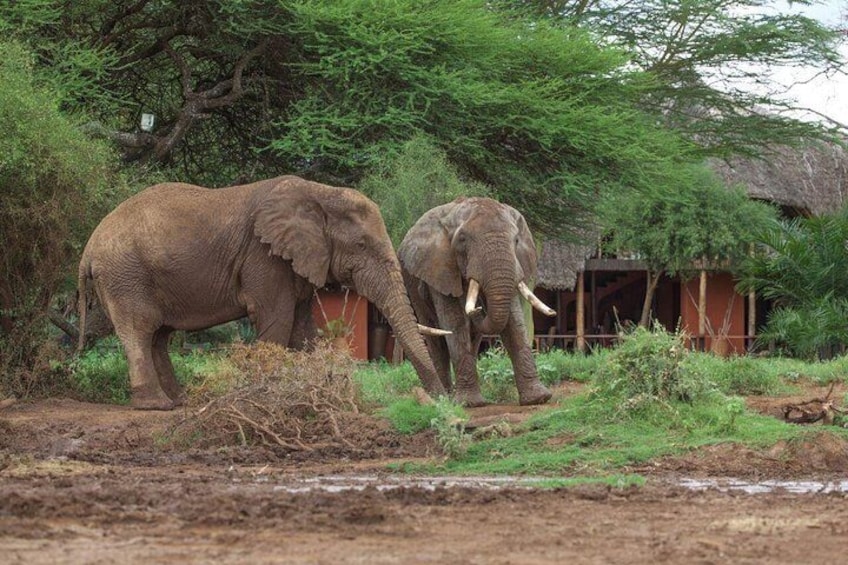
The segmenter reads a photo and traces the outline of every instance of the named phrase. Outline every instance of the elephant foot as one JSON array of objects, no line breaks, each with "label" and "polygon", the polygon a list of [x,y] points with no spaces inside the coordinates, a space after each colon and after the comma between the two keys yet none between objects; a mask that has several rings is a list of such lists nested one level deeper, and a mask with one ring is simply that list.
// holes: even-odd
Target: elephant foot
[{"label": "elephant foot", "polygon": [[170,398],[162,392],[157,393],[143,392],[137,392],[133,391],[130,404],[133,409],[140,410],[160,410],[165,411],[174,409],[176,405],[175,401]]},{"label": "elephant foot", "polygon": [[552,392],[540,382],[536,382],[524,387],[524,389],[519,391],[519,401],[520,405],[537,405],[546,403],[552,396]]},{"label": "elephant foot", "polygon": [[483,397],[479,391],[463,391],[457,390],[454,394],[454,398],[457,403],[470,408],[484,406],[489,404]]},{"label": "elephant foot", "polygon": [[172,401],[175,407],[179,406],[183,406],[187,404],[188,396],[186,392],[181,388],[176,391],[168,391],[168,396]]}]

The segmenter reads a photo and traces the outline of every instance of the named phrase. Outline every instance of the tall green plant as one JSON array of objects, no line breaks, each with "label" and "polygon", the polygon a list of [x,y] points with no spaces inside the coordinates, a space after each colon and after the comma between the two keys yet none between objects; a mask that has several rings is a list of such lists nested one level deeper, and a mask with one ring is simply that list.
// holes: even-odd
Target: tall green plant
[{"label": "tall green plant", "polygon": [[418,135],[406,142],[397,154],[392,154],[382,161],[363,179],[358,188],[380,205],[381,212],[393,244],[398,246],[409,229],[425,212],[436,206],[447,203],[460,196],[486,195],[486,187],[479,183],[463,181],[442,150],[426,136]]},{"label": "tall green plant", "polygon": [[844,208],[836,213],[813,218],[800,218],[789,221],[774,221],[758,234],[758,250],[743,263],[739,287],[743,291],[753,290],[774,303],[775,307],[759,336],[761,342],[775,341],[789,354],[810,358],[817,356],[828,356],[848,342],[848,327],[845,322],[848,317],[848,250],[848,208]]},{"label": "tall green plant", "polygon": [[640,324],[643,328],[648,326],[653,293],[662,275],[689,277],[705,264],[732,268],[736,262],[746,255],[758,229],[773,218],[773,211],[766,205],[753,201],[740,188],[728,188],[706,167],[694,166],[679,167],[675,174],[665,179],[665,183],[658,184],[641,191],[609,192],[599,206],[602,223],[608,235],[606,246],[615,253],[624,250],[637,253],[648,268],[648,282]]}]

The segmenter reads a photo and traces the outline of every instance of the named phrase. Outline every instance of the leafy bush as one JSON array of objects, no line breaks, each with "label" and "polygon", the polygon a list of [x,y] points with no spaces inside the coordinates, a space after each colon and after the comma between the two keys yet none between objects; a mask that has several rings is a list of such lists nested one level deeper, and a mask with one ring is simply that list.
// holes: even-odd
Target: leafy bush
[{"label": "leafy bush", "polygon": [[690,402],[700,397],[714,387],[707,377],[686,363],[690,354],[685,345],[686,336],[681,333],[670,333],[657,324],[653,329],[639,328],[624,336],[619,346],[612,350],[600,372],[596,375],[595,384],[599,395],[612,397],[622,402],[622,407],[637,408],[656,402],[682,401]]},{"label": "leafy bush", "polygon": [[449,399],[441,398],[436,401],[435,407],[437,414],[431,421],[430,425],[436,432],[437,442],[445,455],[452,458],[460,457],[466,453],[471,441],[471,436],[465,432],[465,425],[468,421],[468,417],[463,408]]},{"label": "leafy bush", "polygon": [[360,389],[363,402],[367,404],[385,406],[389,405],[403,396],[411,392],[414,387],[421,385],[418,375],[408,361],[400,364],[394,365],[382,360],[361,365],[355,370],[354,379]]},{"label": "leafy bush", "polygon": [[119,346],[110,347],[106,344],[113,344],[117,342],[116,338],[109,338],[106,343],[86,351],[71,363],[71,375],[72,387],[82,400],[100,403],[128,404],[130,400],[130,392],[127,360]]},{"label": "leafy bush", "polygon": [[503,349],[494,347],[485,351],[478,360],[477,367],[482,395],[489,401],[496,403],[512,403],[517,402],[518,394],[515,384],[513,370],[510,358]]},{"label": "leafy bush", "polygon": [[[115,336],[110,336],[72,360],[69,365],[69,385],[74,394],[82,400],[101,403],[128,404],[130,400],[130,390],[127,359],[120,344]],[[226,357],[215,354],[196,352],[184,354],[171,350],[171,359],[177,379],[195,395],[206,389],[221,391],[228,390],[237,383],[236,373]]]},{"label": "leafy bush", "polygon": [[484,185],[463,182],[454,167],[450,164],[444,152],[425,136],[417,136],[404,144],[399,154],[388,157],[358,184],[358,189],[380,205],[382,215],[393,244],[398,246],[409,229],[425,212],[436,206],[447,203],[462,195],[485,195],[486,191]]},{"label": "leafy bush", "polygon": [[88,139],[72,118],[61,113],[55,92],[46,87],[33,70],[32,56],[17,43],[0,41],[0,153],[0,242],[4,258],[0,265],[0,390],[17,395],[25,395],[31,390],[33,381],[46,376],[37,371],[39,350],[48,338],[45,314],[54,294],[76,277],[69,277],[88,233],[116,200],[128,192],[125,183],[112,172],[113,159],[106,145]]},{"label": "leafy bush", "polygon": [[773,341],[784,353],[808,359],[829,358],[841,350],[848,341],[848,328],[844,322],[848,313],[848,279],[844,276],[848,266],[848,250],[845,245],[848,234],[848,206],[835,213],[812,218],[800,218],[784,222],[773,222],[759,234],[757,252],[747,257],[741,264],[740,291],[755,290],[762,296],[780,305],[769,314],[768,321],[758,340],[762,345]]},{"label": "leafy bush", "polygon": [[723,358],[710,354],[692,352],[688,357],[687,363],[691,370],[703,375],[709,375],[710,380],[714,383],[721,392],[731,395],[761,395],[778,393],[786,390],[786,385],[778,370],[778,366],[768,360],[742,356]]}]

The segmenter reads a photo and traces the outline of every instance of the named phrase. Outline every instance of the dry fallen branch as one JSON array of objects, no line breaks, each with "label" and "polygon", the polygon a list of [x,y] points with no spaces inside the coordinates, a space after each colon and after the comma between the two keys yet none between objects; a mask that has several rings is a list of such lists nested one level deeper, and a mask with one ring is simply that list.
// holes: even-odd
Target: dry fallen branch
[{"label": "dry fallen branch", "polygon": [[[354,363],[347,353],[337,351],[326,345],[317,344],[313,352],[299,352],[268,344],[239,347],[230,357],[237,371],[240,384],[234,388],[211,398],[201,397],[202,406],[172,428],[171,436],[207,445],[245,445],[258,444],[293,451],[312,451],[321,447],[355,447],[345,435],[345,423],[359,414],[356,389],[351,379]],[[208,395],[211,388],[201,385],[198,389]]]},{"label": "dry fallen branch", "polygon": [[802,424],[814,423],[820,421],[827,425],[833,424],[835,413],[845,414],[845,411],[835,406],[834,402],[830,398],[834,388],[835,382],[832,382],[827,394],[824,398],[816,398],[803,402],[795,404],[788,404],[783,407],[784,420],[791,423]]}]

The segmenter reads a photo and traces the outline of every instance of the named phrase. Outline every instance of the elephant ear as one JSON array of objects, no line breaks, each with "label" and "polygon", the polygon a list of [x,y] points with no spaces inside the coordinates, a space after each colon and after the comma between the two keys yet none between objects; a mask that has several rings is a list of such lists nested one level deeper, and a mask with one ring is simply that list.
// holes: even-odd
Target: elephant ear
[{"label": "elephant ear", "polygon": [[463,295],[462,277],[451,247],[451,231],[445,220],[451,218],[456,202],[433,208],[424,214],[407,233],[398,249],[399,260],[404,270],[428,284],[441,294],[459,297]]},{"label": "elephant ear", "polygon": [[287,178],[278,183],[266,193],[257,206],[254,229],[261,242],[270,245],[270,253],[292,262],[292,267],[297,274],[308,279],[310,283],[318,287],[326,286],[329,271],[331,251],[325,228],[327,221],[326,215],[320,203],[319,185],[296,178]]},{"label": "elephant ear", "polygon": [[523,215],[514,208],[507,206],[511,213],[518,229],[518,235],[516,247],[516,256],[524,274],[524,279],[528,281],[535,279],[537,271],[537,252],[535,242]]}]

